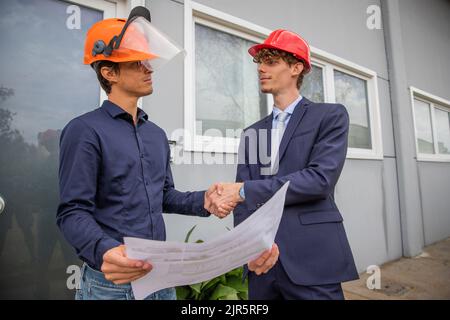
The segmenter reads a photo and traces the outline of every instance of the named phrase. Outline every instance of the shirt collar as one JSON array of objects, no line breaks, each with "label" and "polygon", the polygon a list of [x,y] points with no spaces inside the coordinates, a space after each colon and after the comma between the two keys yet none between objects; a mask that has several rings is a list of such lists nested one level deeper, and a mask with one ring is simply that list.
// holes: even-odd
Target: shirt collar
[{"label": "shirt collar", "polygon": [[[286,112],[291,116],[294,111],[295,108],[300,101],[301,101],[303,97],[300,94],[299,97],[288,106],[284,111],[285,112]],[[283,111],[274,105],[273,108],[273,117],[275,120],[277,116]]]},{"label": "shirt collar", "polygon": [[[106,108],[104,109],[114,118],[125,115],[129,114],[123,109],[119,107],[119,106],[108,100],[105,100],[102,105],[102,108]],[[137,113],[138,119],[148,120],[148,115],[142,109],[138,108],[138,112]]]}]

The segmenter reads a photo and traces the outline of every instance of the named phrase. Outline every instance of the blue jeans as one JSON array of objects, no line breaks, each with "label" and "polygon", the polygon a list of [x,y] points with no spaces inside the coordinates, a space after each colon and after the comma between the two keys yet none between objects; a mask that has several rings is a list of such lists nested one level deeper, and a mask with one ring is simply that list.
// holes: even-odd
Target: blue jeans
[{"label": "blue jeans", "polygon": [[[135,300],[130,284],[117,285],[112,282],[105,279],[104,274],[90,267],[86,264],[83,264],[81,272],[81,278],[80,289],[76,289],[75,300]],[[168,288],[156,292],[149,295],[145,300],[176,300],[176,292],[174,288]]]}]

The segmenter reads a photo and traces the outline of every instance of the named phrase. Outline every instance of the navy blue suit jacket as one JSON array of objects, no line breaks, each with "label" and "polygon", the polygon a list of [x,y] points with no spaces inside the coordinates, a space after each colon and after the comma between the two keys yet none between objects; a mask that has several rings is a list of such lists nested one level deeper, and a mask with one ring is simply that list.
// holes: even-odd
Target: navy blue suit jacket
[{"label": "navy blue suit jacket", "polygon": [[[358,275],[343,225],[343,219],[334,201],[334,190],[345,161],[347,149],[347,140],[349,124],[348,114],[344,106],[339,104],[313,103],[304,97],[296,107],[287,126],[280,145],[279,168],[275,175],[261,175],[261,170],[271,164],[264,165],[259,156],[257,161],[251,161],[254,155],[249,154],[249,150],[260,150],[259,140],[262,135],[256,135],[257,140],[246,139],[244,134],[241,140],[236,182],[244,182],[245,201],[234,209],[234,222],[237,226],[271,197],[286,181],[291,181],[286,197],[285,208],[275,240],[280,250],[279,260],[290,278],[296,284],[309,286],[336,283],[357,279]],[[272,114],[244,130],[246,134],[252,129],[263,134],[270,131],[272,124]],[[267,139],[270,153],[270,133]]]}]

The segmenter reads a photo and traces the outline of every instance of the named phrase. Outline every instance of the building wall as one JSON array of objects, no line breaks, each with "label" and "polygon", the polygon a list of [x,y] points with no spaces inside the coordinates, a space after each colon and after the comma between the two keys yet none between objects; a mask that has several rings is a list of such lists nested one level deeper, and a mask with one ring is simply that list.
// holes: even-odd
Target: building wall
[{"label": "building wall", "polygon": [[402,255],[397,185],[395,180],[396,170],[394,159],[387,159],[383,161],[367,160],[363,161],[347,160],[344,169],[336,189],[336,200],[344,218],[344,223],[357,266],[359,271],[363,271],[369,266],[374,264],[379,265],[384,262],[398,258]]},{"label": "building wall", "polygon": [[[436,1],[400,0],[400,19],[405,57],[405,61],[408,86],[412,86],[444,99],[450,100],[450,2],[445,0]],[[418,169],[425,244],[430,244],[450,236],[450,197],[447,196],[450,189],[450,163],[418,162]]]},{"label": "building wall", "polygon": [[418,0],[399,0],[403,41],[407,77],[409,84],[445,99],[450,100],[450,25],[449,21],[450,17],[450,2],[446,0],[438,0],[425,2]]},{"label": "building wall", "polygon": [[419,162],[418,166],[421,195],[423,218],[424,234],[425,244],[428,245],[446,238],[450,235],[450,201],[448,193],[450,186],[450,163]]}]

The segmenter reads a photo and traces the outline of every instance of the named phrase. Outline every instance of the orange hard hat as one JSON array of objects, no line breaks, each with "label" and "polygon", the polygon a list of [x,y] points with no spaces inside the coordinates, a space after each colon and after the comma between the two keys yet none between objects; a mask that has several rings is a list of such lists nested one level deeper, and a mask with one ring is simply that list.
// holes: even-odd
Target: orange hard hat
[{"label": "orange hard hat", "polygon": [[133,48],[137,48],[142,47],[142,51],[123,47],[116,48],[107,54],[104,50],[115,36],[116,37],[120,35],[126,23],[127,19],[111,18],[96,22],[89,30],[86,37],[84,51],[84,64],[91,64],[96,61],[105,60],[116,62],[139,61],[152,59],[158,56],[145,50],[148,46],[145,35],[139,36],[139,32],[134,32],[134,40],[138,45]]},{"label": "orange hard hat", "polygon": [[294,55],[299,60],[303,61],[304,65],[305,73],[309,72],[311,68],[310,49],[308,44],[305,40],[295,33],[287,30],[279,29],[272,32],[264,42],[264,43],[255,45],[251,47],[248,51],[251,56],[255,56],[261,49],[265,48],[282,50],[290,53]]}]

